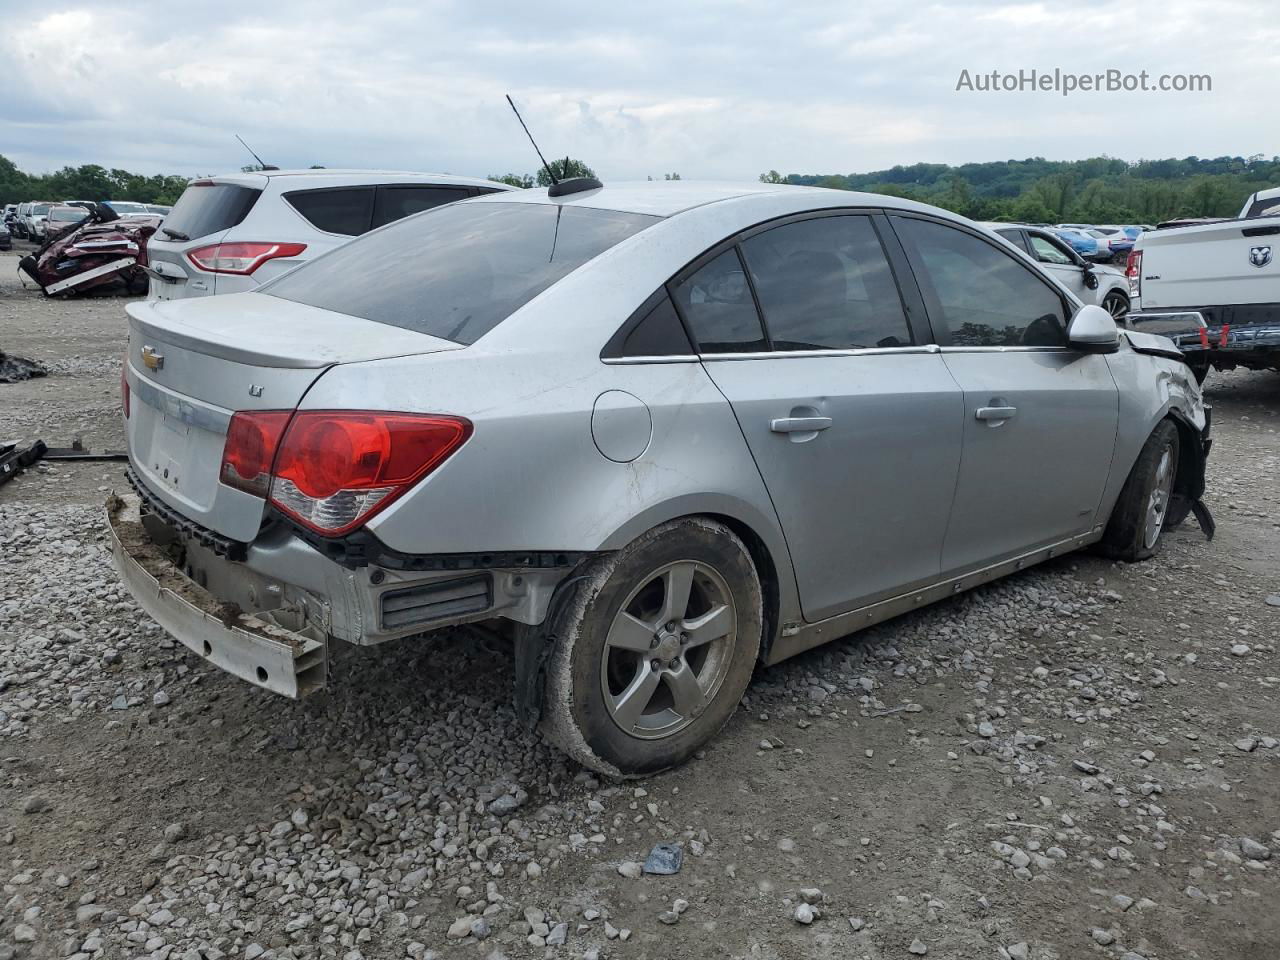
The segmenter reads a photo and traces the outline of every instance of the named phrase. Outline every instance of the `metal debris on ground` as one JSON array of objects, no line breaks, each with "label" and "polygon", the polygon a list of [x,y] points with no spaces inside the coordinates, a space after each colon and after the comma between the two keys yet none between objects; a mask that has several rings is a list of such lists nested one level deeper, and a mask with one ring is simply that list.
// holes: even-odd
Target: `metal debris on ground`
[{"label": "metal debris on ground", "polygon": [[25,380],[47,376],[48,370],[38,362],[29,359],[5,353],[0,350],[0,383],[13,383]]},{"label": "metal debris on ground", "polygon": [[42,457],[47,449],[42,441],[38,440],[30,446],[22,449],[18,449],[16,442],[0,443],[0,485],[2,485],[23,471]]},{"label": "metal debris on ground", "polygon": [[654,875],[674,875],[680,871],[683,859],[683,849],[679,844],[669,843],[661,843],[653,847],[643,866],[643,873]]}]

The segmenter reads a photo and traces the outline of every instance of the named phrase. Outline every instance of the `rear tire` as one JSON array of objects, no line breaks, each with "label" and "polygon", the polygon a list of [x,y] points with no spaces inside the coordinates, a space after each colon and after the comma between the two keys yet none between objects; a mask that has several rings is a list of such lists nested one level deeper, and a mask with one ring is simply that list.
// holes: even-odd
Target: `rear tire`
[{"label": "rear tire", "polygon": [[580,764],[611,776],[628,777],[650,774],[682,763],[717,733],[732,716],[751,678],[762,641],[763,608],[761,584],[747,547],[726,526],[705,518],[689,517],[656,526],[614,554],[592,560],[576,573],[548,626],[554,647],[548,664],[542,725],[545,734]]},{"label": "rear tire", "polygon": [[1101,544],[1102,552],[1130,563],[1152,557],[1160,550],[1162,532],[1169,527],[1169,512],[1178,465],[1179,437],[1176,425],[1165,419],[1154,430],[1144,445],[1117,500]]}]

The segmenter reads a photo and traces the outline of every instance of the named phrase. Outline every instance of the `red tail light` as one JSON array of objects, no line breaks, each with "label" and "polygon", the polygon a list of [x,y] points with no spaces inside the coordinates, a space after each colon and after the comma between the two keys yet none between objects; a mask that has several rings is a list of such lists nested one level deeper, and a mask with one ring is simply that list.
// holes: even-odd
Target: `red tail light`
[{"label": "red tail light", "polygon": [[250,275],[269,259],[294,257],[306,250],[306,244],[297,243],[247,242],[231,242],[208,245],[188,252],[187,256],[196,267],[209,272],[242,275]]},{"label": "red tail light", "polygon": [[1142,250],[1132,249],[1128,255],[1125,272],[1129,284],[1130,296],[1136,296],[1140,295],[1141,278]]},{"label": "red tail light", "polygon": [[431,472],[463,444],[472,432],[472,424],[464,419],[444,416],[354,411],[302,411],[292,415],[282,410],[234,414],[223,455],[222,482],[259,496],[269,495],[271,503],[301,524],[328,537],[343,534],[363,524]]},{"label": "red tail light", "polygon": [[259,411],[255,412],[237,412],[232,417],[225,440],[220,477],[222,483],[265,499],[269,491],[272,463],[280,438],[291,415],[291,411]]}]

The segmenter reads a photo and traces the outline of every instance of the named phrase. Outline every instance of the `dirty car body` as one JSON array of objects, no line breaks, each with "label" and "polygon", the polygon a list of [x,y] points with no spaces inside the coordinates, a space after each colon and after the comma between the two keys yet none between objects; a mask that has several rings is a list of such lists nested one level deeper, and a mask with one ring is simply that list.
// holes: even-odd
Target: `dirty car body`
[{"label": "dirty car body", "polygon": [[903,199],[786,186],[649,184],[567,192],[528,191],[467,200],[386,226],[253,292],[178,302],[133,303],[124,385],[131,485],[110,506],[117,566],[142,605],[189,648],[248,681],[294,697],[322,685],[329,643],[374,644],[477,622],[515,639],[518,707],[581,761],[609,773],[637,773],[681,761],[727,719],[752,669],[1062,553],[1113,538],[1116,511],[1134,512],[1132,486],[1154,437],[1177,436],[1153,466],[1146,556],[1166,523],[1183,517],[1202,492],[1209,421],[1197,387],[1179,353],[1163,338],[1119,334],[1102,308],[1086,306],[1035,265],[965,219]]}]

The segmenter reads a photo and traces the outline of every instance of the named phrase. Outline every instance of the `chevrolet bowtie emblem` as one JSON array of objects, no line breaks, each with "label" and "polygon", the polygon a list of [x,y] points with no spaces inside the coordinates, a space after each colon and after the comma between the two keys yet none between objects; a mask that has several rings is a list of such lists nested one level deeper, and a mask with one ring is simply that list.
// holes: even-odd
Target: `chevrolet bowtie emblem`
[{"label": "chevrolet bowtie emblem", "polygon": [[153,371],[158,371],[163,367],[164,361],[164,356],[154,350],[154,348],[148,345],[144,345],[141,354],[144,365],[149,369]]}]

